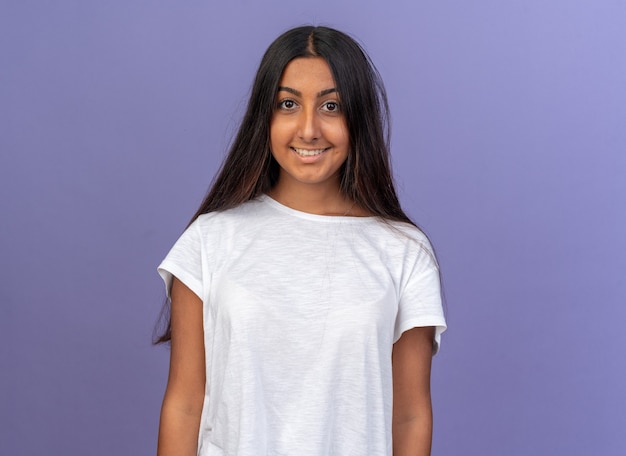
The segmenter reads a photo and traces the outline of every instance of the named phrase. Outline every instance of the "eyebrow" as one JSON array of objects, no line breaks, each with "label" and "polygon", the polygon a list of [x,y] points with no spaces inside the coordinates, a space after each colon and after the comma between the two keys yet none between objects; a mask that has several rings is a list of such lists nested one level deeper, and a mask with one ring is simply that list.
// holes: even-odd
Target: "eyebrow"
[{"label": "eyebrow", "polygon": [[[283,86],[279,86],[277,91],[285,91],[293,94],[299,97],[303,94],[299,91],[295,89],[288,87]],[[317,94],[317,98],[322,97],[328,94],[337,92],[337,88],[330,88],[321,91]]]}]

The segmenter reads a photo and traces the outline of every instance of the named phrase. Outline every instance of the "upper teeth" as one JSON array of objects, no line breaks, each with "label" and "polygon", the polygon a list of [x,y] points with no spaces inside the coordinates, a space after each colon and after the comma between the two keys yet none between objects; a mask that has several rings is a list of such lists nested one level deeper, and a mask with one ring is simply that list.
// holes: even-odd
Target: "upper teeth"
[{"label": "upper teeth", "polygon": [[293,148],[293,150],[297,153],[302,156],[312,156],[317,155],[322,153],[326,149],[309,150],[305,149]]}]

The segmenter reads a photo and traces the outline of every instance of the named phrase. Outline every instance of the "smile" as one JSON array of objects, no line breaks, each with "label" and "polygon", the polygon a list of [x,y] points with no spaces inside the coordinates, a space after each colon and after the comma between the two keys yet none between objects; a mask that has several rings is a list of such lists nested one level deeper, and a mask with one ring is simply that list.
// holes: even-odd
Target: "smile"
[{"label": "smile", "polygon": [[290,148],[299,155],[305,157],[309,157],[318,155],[326,151],[328,149],[317,149],[313,150],[303,149],[292,147]]}]

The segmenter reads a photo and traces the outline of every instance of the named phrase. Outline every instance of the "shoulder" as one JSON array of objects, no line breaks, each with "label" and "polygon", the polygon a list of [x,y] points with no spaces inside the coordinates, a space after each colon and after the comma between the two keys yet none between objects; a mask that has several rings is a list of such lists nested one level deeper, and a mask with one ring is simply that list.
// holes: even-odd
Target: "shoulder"
[{"label": "shoulder", "polygon": [[250,223],[250,220],[261,215],[260,211],[262,207],[261,201],[257,200],[251,200],[230,209],[211,212],[199,215],[190,226],[196,225],[201,231],[208,230],[212,230],[216,227],[221,226],[236,225],[243,222]]},{"label": "shoulder", "polygon": [[402,222],[389,222],[392,227],[403,235],[408,241],[426,244],[426,245],[430,246],[431,244],[427,236],[421,229],[414,225],[408,223]]},{"label": "shoulder", "polygon": [[403,248],[422,248],[428,251],[433,251],[432,245],[426,234],[418,227],[409,223],[376,219],[376,223],[369,225],[371,235],[379,238],[386,244]]},{"label": "shoulder", "polygon": [[405,267],[414,267],[418,265],[438,269],[438,264],[433,246],[427,235],[419,228],[414,225],[405,222],[385,221],[381,221],[377,224],[376,233],[371,233],[377,237],[382,244],[381,246],[396,260],[401,260]]},{"label": "shoulder", "polygon": [[236,238],[240,240],[255,236],[260,231],[273,224],[274,221],[262,201],[256,200],[250,200],[233,208],[199,215],[188,228],[190,230],[195,230],[202,241],[208,247],[214,248],[217,245],[230,242]]}]

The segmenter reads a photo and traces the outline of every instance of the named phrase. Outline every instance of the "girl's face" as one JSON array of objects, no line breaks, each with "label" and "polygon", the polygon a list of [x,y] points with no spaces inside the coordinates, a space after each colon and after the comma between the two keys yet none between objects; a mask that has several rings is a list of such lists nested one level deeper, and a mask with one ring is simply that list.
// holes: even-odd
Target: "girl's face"
[{"label": "girl's face", "polygon": [[304,190],[308,188],[320,191],[339,190],[339,170],[347,158],[349,150],[349,137],[345,118],[342,112],[340,100],[330,68],[324,59],[318,57],[293,59],[285,68],[279,86],[276,104],[270,125],[270,142],[272,155],[281,167],[278,183],[283,189]]}]

